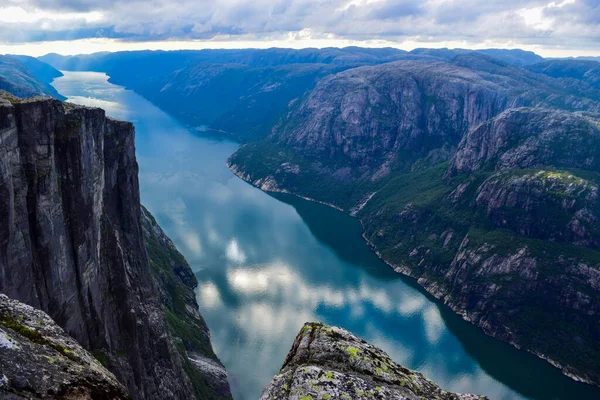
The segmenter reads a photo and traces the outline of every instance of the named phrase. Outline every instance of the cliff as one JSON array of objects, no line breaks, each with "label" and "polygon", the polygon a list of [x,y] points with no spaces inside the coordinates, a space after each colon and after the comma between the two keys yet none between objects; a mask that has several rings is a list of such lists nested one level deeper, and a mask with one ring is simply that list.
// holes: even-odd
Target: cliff
[{"label": "cliff", "polygon": [[[133,124],[107,119],[103,110],[77,106],[47,98],[19,99],[3,93],[0,109],[0,292],[44,311],[85,348],[94,354],[124,384],[134,399],[229,398],[230,394],[224,377],[217,379],[193,362],[189,347],[170,329],[168,301],[176,296],[160,286],[165,283],[150,265],[142,223],[135,153]],[[204,326],[195,308],[186,321],[176,320],[183,329],[193,329],[195,323]],[[197,353],[214,361],[220,368],[206,335],[199,338],[206,350]],[[193,282],[175,286],[189,299]],[[187,304],[179,302],[171,307],[179,312]],[[167,258],[163,268],[175,268]],[[187,264],[180,263],[177,268],[186,268]],[[189,307],[197,307],[193,300]]]},{"label": "cliff", "polygon": [[317,173],[331,174],[354,180],[367,178],[378,179],[393,170],[411,167],[416,160],[423,158],[436,162],[448,160],[467,131],[496,116],[506,109],[524,106],[557,107],[575,110],[600,111],[599,94],[583,84],[578,91],[564,86],[561,81],[505,64],[484,55],[466,54],[455,57],[451,62],[421,60],[417,61],[399,61],[382,65],[356,68],[322,79],[310,93],[292,105],[287,114],[273,130],[269,140],[289,150],[293,150],[313,162],[312,168]]},{"label": "cliff", "polygon": [[413,400],[422,399],[458,400],[485,400],[483,396],[445,392],[421,374],[394,363],[386,353],[343,329],[335,327],[330,327],[317,323],[306,323],[298,335],[280,371],[266,388],[260,398],[261,400],[280,399],[401,399]]},{"label": "cliff", "polygon": [[[527,86],[497,86],[501,79],[480,71],[490,65],[478,66],[480,72],[466,71],[436,62],[406,77],[407,66],[401,63],[351,70],[323,80],[299,105],[293,105],[267,140],[242,146],[227,162],[234,173],[263,190],[290,193],[334,206],[360,218],[365,238],[383,260],[398,272],[414,277],[425,289],[488,334],[542,357],[575,379],[600,385],[599,278],[600,274],[598,186],[600,182],[598,114],[539,108],[502,109],[511,104],[550,105],[530,90],[514,95]],[[594,110],[597,103],[578,102],[569,94],[562,94],[551,101]],[[421,101],[431,93],[438,94],[430,103]]]},{"label": "cliff", "polygon": [[4,399],[46,399],[53,398],[101,400],[129,399],[126,389],[116,380],[115,376],[103,367],[90,353],[85,350],[47,315],[43,312],[0,294],[0,397]]}]

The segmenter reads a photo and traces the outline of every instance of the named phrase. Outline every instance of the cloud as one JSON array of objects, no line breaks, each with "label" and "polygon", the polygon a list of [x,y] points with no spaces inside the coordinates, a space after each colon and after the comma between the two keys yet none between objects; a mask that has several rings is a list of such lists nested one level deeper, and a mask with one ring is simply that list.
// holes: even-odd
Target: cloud
[{"label": "cloud", "polygon": [[124,2],[109,0],[8,0],[0,9],[0,31],[4,42],[65,40],[83,38],[113,38],[125,41],[190,40],[260,41],[287,40],[380,40],[423,43],[462,42],[467,46],[485,43],[502,43],[586,49],[595,49],[600,38],[600,0],[508,0],[500,2],[485,0],[210,0],[136,0]]}]

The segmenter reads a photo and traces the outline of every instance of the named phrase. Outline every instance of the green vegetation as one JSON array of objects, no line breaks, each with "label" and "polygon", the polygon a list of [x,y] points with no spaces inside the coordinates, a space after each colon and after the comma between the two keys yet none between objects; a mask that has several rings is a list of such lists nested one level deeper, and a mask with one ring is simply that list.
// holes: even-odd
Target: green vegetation
[{"label": "green vegetation", "polygon": [[198,283],[182,254],[173,246],[169,243],[164,243],[165,238],[157,237],[154,227],[159,226],[153,216],[144,208],[143,213],[149,217],[149,223],[142,217],[146,232],[146,247],[152,271],[155,277],[165,290],[166,298],[161,299],[164,306],[167,325],[175,340],[177,349],[181,355],[184,369],[194,388],[196,399],[210,399],[213,393],[205,376],[196,368],[187,356],[188,351],[216,360],[217,358],[214,353],[208,337],[204,333],[206,329],[202,318],[188,313],[186,306],[196,307],[194,288]]},{"label": "green vegetation", "polygon": [[35,344],[51,347],[62,355],[74,361],[78,361],[78,358],[74,356],[72,352],[61,344],[50,341],[39,332],[21,323],[11,316],[4,315],[0,317],[0,324],[7,328],[11,329]]},{"label": "green vegetation", "polygon": [[92,352],[92,354],[102,365],[106,367],[107,365],[107,358],[105,352],[102,350],[96,350]]},{"label": "green vegetation", "polygon": [[[600,371],[600,351],[595,340],[600,334],[600,328],[585,311],[578,312],[566,306],[548,310],[547,305],[561,303],[555,298],[563,286],[594,299],[597,294],[573,267],[581,264],[596,268],[600,267],[600,250],[570,243],[577,239],[568,226],[575,209],[586,208],[600,215],[600,203],[590,195],[600,181],[600,176],[597,171],[544,169],[510,170],[498,173],[490,169],[446,178],[447,162],[433,164],[423,160],[410,160],[379,181],[360,180],[355,171],[350,171],[346,179],[335,178],[332,173],[343,162],[334,160],[323,166],[323,162],[266,140],[243,147],[231,157],[231,162],[245,173],[249,172],[252,182],[271,175],[281,188],[302,196],[333,204],[348,211],[370,195],[375,193],[357,216],[362,222],[365,236],[388,262],[403,267],[413,276],[444,287],[450,297],[462,301],[478,294],[460,286],[449,286],[446,275],[459,249],[477,254],[475,261],[463,265],[464,280],[471,285],[495,286],[501,288],[494,296],[494,310],[489,310],[514,336],[523,347],[551,356],[555,360],[583,371]],[[536,265],[530,273],[552,291],[532,291],[530,278],[524,278],[521,270],[490,273],[478,273],[484,261],[493,257],[511,257],[523,250]],[[518,195],[538,202],[530,209],[523,209],[522,204],[498,207],[488,211],[486,202],[478,204],[476,200],[484,182],[492,190],[513,190]],[[594,224],[580,223],[592,237],[600,237],[600,228]],[[575,336],[579,341],[567,351],[555,352],[565,342],[571,342]],[[293,170],[285,168],[285,163],[299,167]],[[465,237],[469,239],[464,248],[459,248]],[[351,357],[359,357],[347,349]],[[376,371],[385,373],[380,366]],[[518,318],[511,317],[517,311]]]}]

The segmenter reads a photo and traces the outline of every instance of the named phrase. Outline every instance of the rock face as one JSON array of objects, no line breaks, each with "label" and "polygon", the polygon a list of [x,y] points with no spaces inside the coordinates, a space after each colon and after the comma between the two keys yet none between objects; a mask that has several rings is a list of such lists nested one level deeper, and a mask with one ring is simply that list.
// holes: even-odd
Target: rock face
[{"label": "rock face", "polygon": [[541,170],[533,172],[518,172],[498,173],[488,177],[476,190],[475,205],[484,211],[489,221],[498,228],[508,228],[526,237],[565,242],[581,246],[598,247],[600,236],[598,229],[598,186],[594,183],[566,172],[559,172]]},{"label": "rock face", "polygon": [[598,125],[600,114],[573,113],[557,110],[524,108],[508,110],[497,117],[486,122],[464,136],[455,155],[450,164],[450,173],[471,172],[487,168],[499,170],[510,169],[528,169],[551,165],[556,168],[576,168],[588,170],[600,170],[600,129]]},{"label": "rock face", "polygon": [[[134,141],[133,124],[106,118],[103,110],[81,107],[51,99],[18,99],[4,94],[0,104],[0,292],[46,312],[85,348],[100,358],[135,399],[187,399],[199,396],[196,369],[189,368],[186,347],[179,349],[167,323],[168,313],[161,302],[159,286],[148,259],[142,225]],[[216,392],[208,387],[205,398],[229,397],[228,390]]]},{"label": "rock face", "polygon": [[297,150],[339,161],[342,167],[377,169],[386,164],[403,163],[400,157],[428,155],[434,148],[438,154],[446,154],[457,144],[468,129],[489,119],[509,107],[527,104],[527,99],[512,94],[493,82],[483,80],[473,71],[444,62],[403,61],[379,66],[354,69],[323,79],[305,100],[291,110],[289,116],[273,130],[277,141]]},{"label": "rock face", "polygon": [[[291,108],[288,114],[273,131],[272,140],[339,169],[349,167],[357,171],[359,178],[365,174],[378,178],[384,172],[411,164],[418,158],[427,157],[435,161],[445,160],[453,152],[465,133],[509,108],[524,106],[566,106],[573,109],[598,110],[599,104],[593,101],[598,95],[585,86],[576,97],[566,93],[560,82],[507,65],[483,55],[469,54],[457,56],[452,62],[428,61],[402,61],[376,66],[353,69],[323,79],[307,97]],[[564,96],[556,97],[557,91]]]},{"label": "rock face", "polygon": [[[264,190],[286,192],[334,206],[360,218],[365,238],[379,256],[398,272],[414,277],[423,287],[469,321],[481,327],[486,333],[540,356],[577,380],[600,385],[600,326],[597,319],[600,312],[600,245],[598,187],[600,183],[600,117],[596,112],[600,104],[585,82],[541,75],[472,54],[457,55],[450,63],[437,61],[401,61],[379,66],[357,68],[323,79],[309,95],[291,107],[268,139],[242,146],[227,162],[234,173]],[[510,108],[523,104],[537,107]]]},{"label": "rock face", "polygon": [[226,399],[231,397],[226,370],[213,351],[210,339],[210,332],[203,318],[199,312],[195,291],[197,280],[187,262],[150,213],[142,206],[142,227],[149,259],[153,275],[157,282],[160,301],[166,311],[166,322],[176,347],[181,356],[184,370],[190,378],[196,397],[203,399]]},{"label": "rock face", "polygon": [[130,398],[125,388],[116,380],[115,376],[103,367],[101,363],[69,336],[45,313],[0,294],[0,397],[4,399],[49,399],[53,398],[113,400]]},{"label": "rock face", "polygon": [[274,378],[261,395],[260,400],[283,399],[397,399],[415,400],[420,399],[469,400],[486,399],[482,396],[445,392],[418,372],[412,371],[393,362],[385,352],[344,330],[336,327],[330,327],[317,323],[307,323],[297,336],[280,372]]}]

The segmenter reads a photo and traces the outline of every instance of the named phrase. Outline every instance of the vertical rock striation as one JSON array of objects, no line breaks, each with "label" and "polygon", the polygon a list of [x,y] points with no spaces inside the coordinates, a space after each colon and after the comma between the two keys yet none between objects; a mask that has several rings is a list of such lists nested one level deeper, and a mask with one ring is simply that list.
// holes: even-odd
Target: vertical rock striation
[{"label": "vertical rock striation", "polygon": [[[4,94],[0,104],[0,292],[47,312],[69,334],[104,361],[106,365],[137,399],[193,399],[195,391],[189,375],[184,369],[184,355],[176,349],[166,324],[164,307],[147,256],[142,227],[133,124],[106,118],[103,110],[77,106],[46,98],[20,99]],[[211,393],[208,398],[222,396]],[[230,396],[226,390],[222,397]]]}]

